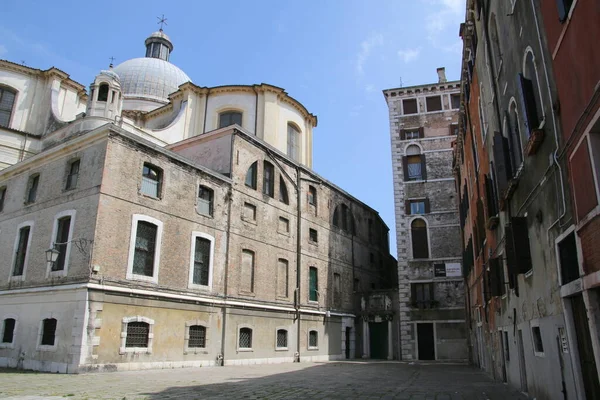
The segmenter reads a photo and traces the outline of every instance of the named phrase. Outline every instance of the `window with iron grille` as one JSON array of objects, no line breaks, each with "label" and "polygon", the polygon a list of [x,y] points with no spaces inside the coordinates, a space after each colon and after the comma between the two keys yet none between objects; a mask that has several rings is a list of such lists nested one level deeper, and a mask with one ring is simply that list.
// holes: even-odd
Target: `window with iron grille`
[{"label": "window with iron grille", "polygon": [[42,332],[41,345],[45,345],[52,346],[55,344],[55,339],[57,324],[57,320],[53,318],[44,319],[42,323]]},{"label": "window with iron grille", "polygon": [[318,332],[316,331],[310,331],[309,334],[309,348],[314,348],[318,347]]},{"label": "window with iron grille", "polygon": [[15,258],[15,262],[13,268],[13,276],[20,276],[23,274],[27,252],[31,226],[24,226],[19,231],[19,236],[17,248],[17,252]]},{"label": "window with iron grille", "polygon": [[235,124],[242,126],[242,113],[237,111],[228,111],[219,114],[219,128],[221,128]]},{"label": "window with iron grille", "polygon": [[12,343],[14,339],[14,333],[16,322],[16,320],[12,318],[8,318],[4,320],[3,334],[2,339],[2,343]]},{"label": "window with iron grille", "polygon": [[162,171],[157,167],[147,163],[144,163],[143,168],[142,180],[141,189],[141,193],[150,196],[158,198],[160,194],[162,175]]},{"label": "window with iron grille", "polygon": [[239,332],[239,348],[252,348],[252,329],[250,328],[241,328]]},{"label": "window with iron grille", "polygon": [[277,348],[287,348],[287,344],[288,334],[287,330],[283,329],[278,329],[277,332]]},{"label": "window with iron grille", "polygon": [[200,237],[196,237],[195,241],[194,260],[193,284],[208,286],[209,282],[210,256],[210,251],[211,241],[205,238]]},{"label": "window with iron grille", "polygon": [[3,211],[6,194],[6,187],[1,187],[0,190],[0,212],[2,212]]},{"label": "window with iron grille", "polygon": [[197,209],[198,213],[207,216],[213,216],[213,198],[214,194],[213,190],[207,187],[200,185],[199,188],[197,203]]},{"label": "window with iron grille", "polygon": [[189,337],[188,348],[206,348],[206,327],[199,325],[189,326]]},{"label": "window with iron grille", "polygon": [[69,165],[69,173],[67,176],[67,180],[65,189],[68,190],[76,188],[78,180],[78,177],[80,165],[80,160],[79,159],[72,161]]},{"label": "window with iron grille", "polygon": [[135,245],[135,250],[132,270],[134,274],[152,277],[154,272],[154,259],[155,255],[156,239],[158,227],[151,223],[144,221],[138,221],[137,225]]},{"label": "window with iron grille", "polygon": [[144,322],[128,322],[127,325],[125,347],[139,347],[143,348],[148,347],[149,331],[150,328],[148,323]]},{"label": "window with iron grille", "polygon": [[52,265],[51,271],[60,271],[64,270],[65,265],[68,242],[71,220],[71,216],[66,216],[57,220],[57,224],[56,237],[55,236],[54,247],[59,253],[56,261]]},{"label": "window with iron grille", "polygon": [[11,117],[16,95],[16,91],[14,91],[6,87],[0,87],[0,127],[9,127]]},{"label": "window with iron grille", "polygon": [[37,195],[37,191],[39,183],[39,174],[38,174],[31,176],[29,179],[27,196],[26,203],[31,203],[35,202]]}]

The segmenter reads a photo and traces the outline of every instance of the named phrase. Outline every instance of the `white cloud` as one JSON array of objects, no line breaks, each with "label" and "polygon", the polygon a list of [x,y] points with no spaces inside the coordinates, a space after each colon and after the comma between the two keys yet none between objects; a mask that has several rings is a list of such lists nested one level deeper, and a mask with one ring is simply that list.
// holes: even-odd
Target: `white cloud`
[{"label": "white cloud", "polygon": [[409,63],[416,60],[418,58],[420,54],[421,48],[415,48],[413,49],[407,49],[399,50],[397,54],[404,62],[405,63]]},{"label": "white cloud", "polygon": [[1,44],[0,45],[0,56],[1,56],[5,55],[8,51],[6,47],[7,46],[5,46]]},{"label": "white cloud", "polygon": [[426,17],[426,27],[428,34],[428,39],[437,47],[442,47],[439,42],[444,42],[446,38],[452,35],[458,36],[459,26],[464,19],[465,11],[466,7],[465,0],[421,0],[430,5],[431,11]]},{"label": "white cloud", "polygon": [[365,86],[365,90],[367,93],[371,93],[375,91],[375,86],[372,84],[368,84]]},{"label": "white cloud", "polygon": [[373,48],[378,47],[383,45],[383,35],[379,33],[377,34],[372,34],[366,39],[361,42],[360,50],[357,55],[356,66],[356,70],[357,74],[362,75],[364,74],[364,66],[366,63],[372,52]]}]

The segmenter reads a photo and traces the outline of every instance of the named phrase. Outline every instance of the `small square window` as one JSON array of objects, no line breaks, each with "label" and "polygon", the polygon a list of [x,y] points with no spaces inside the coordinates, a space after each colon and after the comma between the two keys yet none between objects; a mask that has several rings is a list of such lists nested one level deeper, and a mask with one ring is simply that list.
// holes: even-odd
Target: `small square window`
[{"label": "small square window", "polygon": [[403,107],[404,113],[405,115],[410,114],[418,114],[417,99],[406,99],[404,100],[403,101]]},{"label": "small square window", "polygon": [[318,241],[318,232],[314,229],[310,228],[309,231],[309,240],[314,243],[317,243]]},{"label": "small square window", "polygon": [[243,216],[243,220],[255,222],[256,220],[256,206],[252,204],[248,203],[244,203]]},{"label": "small square window", "polygon": [[289,234],[289,221],[288,219],[283,217],[279,217],[278,231],[281,233]]},{"label": "small square window", "polygon": [[420,214],[425,214],[425,201],[410,201],[410,213],[411,215]]},{"label": "small square window", "polygon": [[441,96],[431,96],[426,98],[426,102],[427,112],[440,111],[442,110],[442,107]]}]

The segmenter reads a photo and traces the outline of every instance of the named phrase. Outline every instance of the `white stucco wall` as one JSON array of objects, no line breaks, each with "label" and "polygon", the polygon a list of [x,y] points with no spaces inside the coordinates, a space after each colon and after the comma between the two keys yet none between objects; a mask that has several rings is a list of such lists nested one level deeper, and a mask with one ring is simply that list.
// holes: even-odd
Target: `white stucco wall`
[{"label": "white stucco wall", "polygon": [[250,132],[255,133],[255,111],[256,95],[251,93],[240,92],[238,93],[210,93],[208,98],[206,128],[206,132],[213,130],[218,129],[218,117],[219,113],[227,111],[242,111],[242,127]]}]

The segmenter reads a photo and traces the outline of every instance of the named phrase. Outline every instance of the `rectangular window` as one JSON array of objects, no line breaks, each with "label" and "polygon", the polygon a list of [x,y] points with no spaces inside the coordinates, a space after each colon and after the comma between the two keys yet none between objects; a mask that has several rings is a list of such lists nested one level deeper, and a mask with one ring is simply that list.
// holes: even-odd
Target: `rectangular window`
[{"label": "rectangular window", "polygon": [[24,271],[25,262],[28,248],[30,232],[31,226],[24,226],[19,231],[17,250],[15,259],[15,263],[13,267],[13,276],[22,276]]},{"label": "rectangular window", "polygon": [[294,161],[300,161],[300,132],[292,125],[288,123],[287,142],[287,155],[291,157]]},{"label": "rectangular window", "polygon": [[431,97],[426,97],[426,104],[427,112],[437,111],[441,111],[442,107],[441,96],[429,96]]},{"label": "rectangular window", "polygon": [[197,213],[207,216],[212,216],[213,212],[213,196],[214,194],[213,190],[204,186],[200,185],[199,188],[197,203]]},{"label": "rectangular window", "polygon": [[334,273],[333,278],[333,286],[334,292],[333,290],[334,298],[334,305],[338,306],[338,308],[341,301],[341,277],[339,273]]},{"label": "rectangular window", "polygon": [[564,285],[579,278],[580,274],[575,234],[571,233],[558,244],[559,258],[562,282],[560,283]]},{"label": "rectangular window", "polygon": [[543,353],[544,351],[541,333],[539,326],[533,326],[532,329],[532,333],[534,345],[534,352],[537,353]]},{"label": "rectangular window", "polygon": [[414,129],[416,130],[406,130],[405,133],[405,139],[408,140],[416,139],[420,138],[420,133],[419,129]]},{"label": "rectangular window", "polygon": [[359,292],[360,290],[360,280],[357,278],[355,278],[353,282],[353,291],[355,292]]},{"label": "rectangular window", "polygon": [[310,331],[309,334],[309,348],[317,348],[318,346],[318,332],[316,331]]},{"label": "rectangular window", "polygon": [[6,187],[1,187],[0,190],[0,212],[2,212],[4,208],[5,199],[6,195]]},{"label": "rectangular window", "polygon": [[270,197],[274,197],[274,177],[275,173],[274,171],[274,167],[271,163],[264,161],[263,178],[263,194],[264,194]]},{"label": "rectangular window", "polygon": [[37,192],[39,183],[39,174],[30,177],[29,180],[27,196],[26,203],[31,203],[35,202],[37,196]]},{"label": "rectangular window", "polygon": [[313,186],[309,186],[308,197],[307,195],[308,203],[308,204],[316,207],[317,203],[317,195],[316,190]]},{"label": "rectangular window", "polygon": [[460,107],[460,94],[458,93],[454,94],[451,94],[451,105],[452,109],[459,109]]},{"label": "rectangular window", "polygon": [[503,333],[504,347],[504,354],[506,361],[510,361],[509,341],[508,336],[508,332],[504,331]]},{"label": "rectangular window", "polygon": [[60,271],[64,270],[67,253],[68,246],[69,234],[71,222],[71,216],[66,216],[57,220],[57,226],[56,235],[54,243],[54,248],[59,252],[58,256],[56,260],[53,264],[51,270],[54,271]]},{"label": "rectangular window", "polygon": [[309,270],[309,301],[318,301],[318,271],[316,267],[310,267]]},{"label": "rectangular window", "polygon": [[149,324],[145,322],[129,322],[127,325],[126,338],[125,347],[148,348],[149,330]]},{"label": "rectangular window", "polygon": [[142,180],[141,185],[141,193],[152,197],[159,198],[160,194],[162,175],[162,171],[157,167],[147,163],[144,163],[143,168]]},{"label": "rectangular window", "polygon": [[288,348],[287,347],[287,330],[283,329],[278,329],[277,332],[277,338],[276,347],[280,349]]},{"label": "rectangular window", "polygon": [[412,306],[420,308],[431,308],[433,304],[434,298],[434,287],[432,282],[427,283],[412,283],[411,288]]},{"label": "rectangular window", "polygon": [[289,265],[287,260],[280,258],[278,260],[277,283],[277,295],[281,297],[288,297],[289,277],[288,273],[289,269]]},{"label": "rectangular window", "polygon": [[3,334],[2,339],[2,343],[12,343],[14,338],[14,333],[16,322],[16,320],[12,318],[8,318],[4,320]]},{"label": "rectangular window", "polygon": [[206,327],[198,325],[194,325],[189,327],[189,335],[188,348],[206,348]]},{"label": "rectangular window", "polygon": [[562,23],[566,21],[573,3],[573,0],[558,0],[556,1],[558,10],[559,17],[559,21]]},{"label": "rectangular window", "polygon": [[208,239],[200,237],[196,237],[195,241],[194,258],[193,284],[197,285],[208,286],[209,284],[210,256],[210,251],[211,243]]},{"label": "rectangular window", "polygon": [[279,217],[278,231],[281,233],[289,233],[289,221],[288,219],[283,217]]},{"label": "rectangular window", "polygon": [[219,115],[219,128],[221,128],[229,126],[235,124],[239,124],[237,125],[242,126],[242,113],[234,111],[227,111],[229,112],[224,112],[220,114]]},{"label": "rectangular window", "polygon": [[418,112],[417,99],[404,99],[403,102],[403,107],[404,113],[405,115],[410,114],[417,114]]},{"label": "rectangular window", "polygon": [[248,328],[241,328],[239,332],[239,340],[238,347],[240,348],[247,349],[251,349],[252,347],[252,329]]},{"label": "rectangular window", "polygon": [[422,164],[420,155],[413,155],[406,157],[407,161],[408,175],[408,180],[422,180]]},{"label": "rectangular window", "polygon": [[78,177],[80,166],[80,160],[75,160],[70,163],[69,168],[69,172],[67,176],[67,180],[65,190],[69,190],[73,189],[77,187]]},{"label": "rectangular window", "polygon": [[424,200],[421,200],[417,201],[410,201],[410,213],[411,215],[418,214],[425,214],[425,202]]},{"label": "rectangular window", "polygon": [[252,293],[254,290],[254,279],[255,253],[252,251],[244,249],[242,253],[241,283],[241,290],[247,292]]},{"label": "rectangular window", "polygon": [[44,319],[42,323],[42,330],[41,345],[54,346],[55,342],[55,338],[57,325],[57,320],[53,318]]},{"label": "rectangular window", "polygon": [[449,127],[449,134],[451,135],[458,136],[459,132],[459,128],[458,124],[451,124]]},{"label": "rectangular window", "polygon": [[134,274],[145,276],[152,277],[154,273],[154,261],[156,246],[156,240],[158,228],[156,225],[145,221],[138,221],[137,226],[135,242],[135,249],[132,270]]},{"label": "rectangular window", "polygon": [[246,221],[256,221],[256,208],[257,207],[252,204],[248,203],[244,203],[243,215],[243,219]]},{"label": "rectangular window", "polygon": [[314,243],[317,243],[318,241],[318,232],[314,229],[310,228],[309,231],[309,240]]}]

